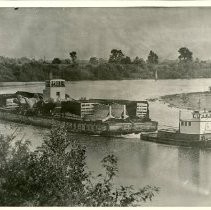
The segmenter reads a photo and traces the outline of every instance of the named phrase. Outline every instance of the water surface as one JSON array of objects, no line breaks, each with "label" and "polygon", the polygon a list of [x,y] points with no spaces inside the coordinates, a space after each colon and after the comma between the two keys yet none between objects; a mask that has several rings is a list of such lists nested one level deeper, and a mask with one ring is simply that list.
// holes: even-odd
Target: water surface
[{"label": "water surface", "polygon": [[[119,175],[115,182],[119,184],[128,185],[132,185],[139,187],[149,184],[159,186],[161,191],[158,196],[155,197],[152,202],[145,204],[151,206],[211,206],[211,150],[205,151],[181,147],[164,145],[140,141],[138,135],[133,135],[122,138],[108,138],[96,136],[74,135],[79,142],[87,147],[87,162],[90,169],[99,173],[102,169],[100,165],[100,161],[106,154],[114,153],[118,158],[119,162]],[[207,91],[211,83],[211,79],[195,79],[193,80],[160,80],[156,81],[150,80],[108,81],[89,81],[71,82],[67,84],[67,92],[71,97],[76,98],[84,97],[91,98],[107,98],[137,100],[142,100],[169,94],[188,92]],[[168,107],[167,105],[159,102],[150,102],[150,117],[154,120],[159,121],[159,127],[171,126],[178,127],[178,109]],[[23,137],[32,141],[32,149],[41,144],[43,137],[49,130],[30,126],[22,126],[22,130],[19,133],[19,138]],[[35,83],[26,85],[19,83],[14,86],[9,85],[3,86],[1,82],[1,88],[0,93],[12,93],[18,90],[36,92],[41,92],[44,87],[44,83]],[[10,133],[17,124],[13,123],[11,128],[9,123],[4,122],[0,122],[0,130],[4,133]],[[188,112],[183,115],[191,114]]]}]

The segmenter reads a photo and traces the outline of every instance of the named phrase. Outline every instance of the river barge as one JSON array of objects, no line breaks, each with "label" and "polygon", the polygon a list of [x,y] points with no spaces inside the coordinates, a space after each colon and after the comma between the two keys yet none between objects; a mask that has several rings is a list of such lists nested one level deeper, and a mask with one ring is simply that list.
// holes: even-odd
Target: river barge
[{"label": "river barge", "polygon": [[70,132],[95,135],[112,136],[136,133],[156,131],[158,123],[156,121],[152,121],[149,117],[149,105],[147,101],[133,101],[123,100],[101,99],[87,99],[83,98],[76,100],[69,97],[65,91],[65,81],[60,79],[55,79],[53,80],[46,81],[43,94],[39,93],[20,92],[20,91],[13,94],[8,94],[0,95],[0,119],[13,122],[50,128],[54,125],[64,123]]},{"label": "river barge", "polygon": [[157,128],[157,122],[153,121],[143,122],[136,122],[116,120],[109,120],[104,122],[100,121],[89,121],[76,119],[73,117],[64,117],[66,118],[55,116],[30,116],[14,113],[10,111],[0,108],[0,119],[3,120],[13,122],[30,125],[43,127],[47,128],[51,128],[52,126],[61,124],[65,124],[70,132],[94,135],[112,136],[116,136],[121,135],[134,133],[149,132],[155,131]]},{"label": "river barge", "polygon": [[192,114],[192,118],[190,119],[183,119],[179,118],[179,128],[178,130],[172,129],[160,129],[156,132],[148,133],[142,133],[140,136],[141,140],[146,141],[164,144],[171,145],[190,147],[207,148],[211,148],[211,112],[209,111],[203,110],[205,111],[194,111]]}]

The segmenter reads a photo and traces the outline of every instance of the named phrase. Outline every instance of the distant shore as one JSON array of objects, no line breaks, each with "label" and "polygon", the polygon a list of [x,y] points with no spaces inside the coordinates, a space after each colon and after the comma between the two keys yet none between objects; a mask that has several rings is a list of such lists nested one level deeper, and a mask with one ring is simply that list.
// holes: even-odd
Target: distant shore
[{"label": "distant shore", "polygon": [[207,92],[199,92],[185,93],[168,95],[162,96],[158,98],[150,99],[148,100],[150,101],[154,101],[158,100],[164,103],[166,103],[171,107],[179,108],[180,109],[197,110],[201,110],[205,109],[207,110],[211,110],[211,92],[209,91],[205,91]]},{"label": "distant shore", "polygon": [[0,82],[0,87],[5,87],[18,86],[22,86],[25,85],[23,86],[32,85],[44,84],[44,82],[40,81],[26,82],[19,82],[15,81],[17,82]]}]

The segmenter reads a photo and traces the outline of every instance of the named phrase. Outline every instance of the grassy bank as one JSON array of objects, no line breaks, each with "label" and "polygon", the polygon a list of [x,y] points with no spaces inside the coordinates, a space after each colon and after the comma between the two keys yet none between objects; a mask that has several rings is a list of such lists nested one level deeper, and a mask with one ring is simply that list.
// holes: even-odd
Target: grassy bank
[{"label": "grassy bank", "polygon": [[207,92],[199,92],[187,93],[177,94],[167,95],[163,96],[158,99],[159,100],[163,101],[164,103],[168,103],[169,105],[170,106],[183,109],[200,110],[206,109],[207,110],[211,110],[211,92]]}]

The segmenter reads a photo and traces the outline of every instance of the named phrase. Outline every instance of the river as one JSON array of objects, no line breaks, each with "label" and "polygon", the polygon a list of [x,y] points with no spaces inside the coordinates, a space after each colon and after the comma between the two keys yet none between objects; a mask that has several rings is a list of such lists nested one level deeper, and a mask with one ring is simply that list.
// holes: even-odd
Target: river
[{"label": "river", "polygon": [[[96,136],[74,135],[79,142],[87,147],[87,162],[90,170],[97,172],[101,171],[100,161],[105,155],[113,153],[118,157],[119,174],[115,182],[124,185],[133,185],[138,188],[148,184],[160,187],[160,193],[154,197],[153,201],[143,204],[147,206],[211,206],[211,150],[205,151],[181,147],[164,145],[141,141],[137,135],[126,136],[122,138],[108,138]],[[92,98],[107,98],[137,100],[143,100],[169,94],[188,92],[207,91],[211,83],[211,79],[192,79],[190,80],[140,80],[106,81],[90,81],[68,82],[66,86],[67,92],[71,97],[76,99],[81,97]],[[177,127],[179,110],[158,102],[150,102],[150,119],[159,121],[159,126],[164,127],[167,125]],[[30,126],[20,126],[19,138],[29,139],[32,143],[32,150],[41,144],[44,136],[49,130]],[[45,83],[1,83],[0,94],[5,93],[12,93],[18,90],[34,92],[42,92]],[[9,133],[18,125],[13,123],[0,122],[0,131],[3,133]],[[190,114],[188,111],[182,110],[185,116]]]}]

